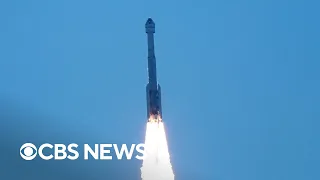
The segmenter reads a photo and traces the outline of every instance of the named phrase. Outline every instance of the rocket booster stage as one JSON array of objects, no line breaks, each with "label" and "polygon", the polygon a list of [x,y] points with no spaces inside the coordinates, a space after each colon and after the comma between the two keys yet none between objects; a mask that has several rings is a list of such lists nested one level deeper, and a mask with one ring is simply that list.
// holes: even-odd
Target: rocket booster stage
[{"label": "rocket booster stage", "polygon": [[148,49],[148,83],[146,87],[147,105],[147,115],[148,121],[157,121],[157,122],[161,121],[162,117],[161,96],[161,90],[160,86],[157,81],[156,62],[154,47],[154,41],[155,25],[154,21],[150,18],[148,18],[147,23],[146,21],[145,27],[147,35]]}]

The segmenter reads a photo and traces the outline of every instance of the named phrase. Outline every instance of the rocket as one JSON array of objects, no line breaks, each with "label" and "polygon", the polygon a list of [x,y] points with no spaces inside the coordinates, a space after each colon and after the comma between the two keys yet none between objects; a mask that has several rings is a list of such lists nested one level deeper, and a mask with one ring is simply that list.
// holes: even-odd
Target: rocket
[{"label": "rocket", "polygon": [[148,122],[158,122],[162,121],[162,116],[161,95],[161,88],[157,81],[157,76],[156,61],[155,54],[154,41],[155,25],[154,21],[150,18],[149,17],[145,25],[145,29],[147,34],[148,54],[148,83],[146,87],[147,110],[147,116]]}]

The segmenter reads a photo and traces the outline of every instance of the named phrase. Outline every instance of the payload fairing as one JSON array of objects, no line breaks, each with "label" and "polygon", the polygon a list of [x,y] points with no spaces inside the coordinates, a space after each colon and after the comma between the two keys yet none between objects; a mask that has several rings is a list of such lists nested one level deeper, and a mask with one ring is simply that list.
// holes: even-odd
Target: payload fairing
[{"label": "payload fairing", "polygon": [[147,115],[148,121],[154,121],[158,122],[162,121],[162,116],[161,95],[161,88],[157,81],[156,59],[155,57],[154,42],[155,24],[153,20],[149,17],[146,23],[145,27],[147,35],[148,49],[148,83],[146,87],[147,105]]}]

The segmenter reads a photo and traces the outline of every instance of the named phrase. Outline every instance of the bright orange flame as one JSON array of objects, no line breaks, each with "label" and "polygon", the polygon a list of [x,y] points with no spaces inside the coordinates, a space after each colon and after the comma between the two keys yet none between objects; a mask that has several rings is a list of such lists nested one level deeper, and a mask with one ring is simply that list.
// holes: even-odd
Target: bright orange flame
[{"label": "bright orange flame", "polygon": [[162,118],[158,115],[153,115],[151,114],[148,120],[148,122],[162,122]]}]

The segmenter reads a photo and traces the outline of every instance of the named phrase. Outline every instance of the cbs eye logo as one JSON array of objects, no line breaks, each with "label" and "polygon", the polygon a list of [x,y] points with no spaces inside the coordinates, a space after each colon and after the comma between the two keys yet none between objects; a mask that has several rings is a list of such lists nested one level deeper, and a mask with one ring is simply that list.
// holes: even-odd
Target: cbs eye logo
[{"label": "cbs eye logo", "polygon": [[36,157],[37,153],[37,149],[35,145],[31,143],[26,143],[22,145],[20,149],[20,156],[25,160],[32,160]]}]

